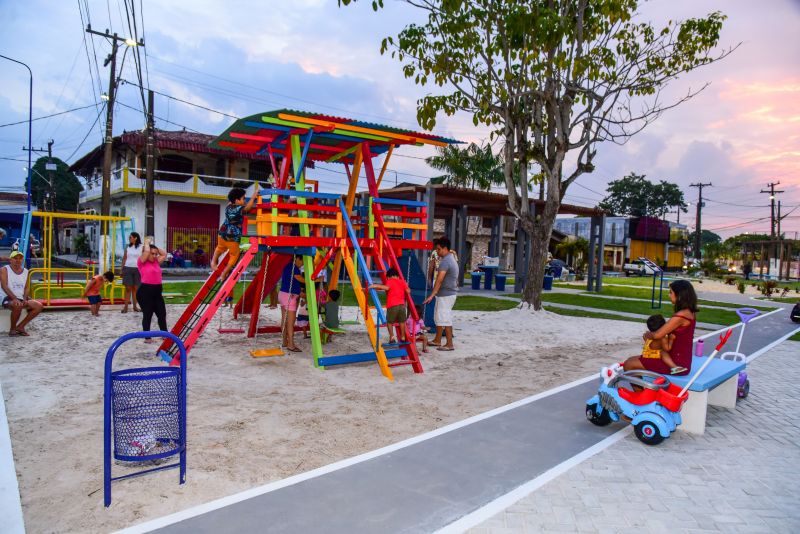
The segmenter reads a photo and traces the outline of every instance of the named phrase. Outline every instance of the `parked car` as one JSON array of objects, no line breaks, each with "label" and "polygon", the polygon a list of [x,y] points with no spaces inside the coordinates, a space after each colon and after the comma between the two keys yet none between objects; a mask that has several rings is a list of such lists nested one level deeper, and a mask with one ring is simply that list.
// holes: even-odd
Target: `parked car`
[{"label": "parked car", "polygon": [[635,260],[624,264],[623,269],[625,276],[629,276],[633,275],[638,276],[643,276],[650,275],[654,274],[654,270],[646,265],[643,261],[639,260]]}]

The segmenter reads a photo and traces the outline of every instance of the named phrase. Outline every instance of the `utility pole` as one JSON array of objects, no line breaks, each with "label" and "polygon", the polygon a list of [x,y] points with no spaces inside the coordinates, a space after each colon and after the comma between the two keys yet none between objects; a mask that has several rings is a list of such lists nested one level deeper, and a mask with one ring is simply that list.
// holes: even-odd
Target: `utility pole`
[{"label": "utility pole", "polygon": [[154,148],[154,92],[149,89],[148,94],[147,125],[146,158],[146,192],[145,201],[146,205],[145,226],[145,236],[154,237],[154,170],[155,165]]},{"label": "utility pole", "polygon": [[782,193],[785,191],[776,191],[774,187],[780,184],[779,181],[767,184],[768,190],[761,190],[760,193],[766,193],[770,195],[771,220],[770,247],[770,257],[772,258],[777,257],[776,242],[775,244],[776,236],[776,217],[775,194]]},{"label": "utility pole", "polygon": [[111,40],[112,50],[104,62],[104,67],[110,65],[110,70],[107,105],[106,127],[104,141],[104,153],[102,186],[101,215],[110,215],[110,188],[113,138],[113,112],[116,89],[116,56],[118,49],[118,43],[121,42],[129,46],[144,46],[143,39],[138,42],[130,38],[124,38],[115,33],[111,34],[107,28],[104,33],[93,30],[89,24],[85,32],[100,36]]},{"label": "utility pole", "polygon": [[776,231],[776,223],[775,200],[775,194],[779,193],[783,193],[785,191],[776,191],[774,187],[780,184],[779,182],[776,182],[767,184],[768,190],[761,190],[760,193],[768,193],[770,196],[771,206],[771,239],[774,240],[776,236],[775,229]]},{"label": "utility pole", "polygon": [[712,183],[699,183],[695,184],[690,184],[690,187],[698,187],[698,201],[696,211],[696,219],[695,251],[695,258],[699,261],[702,255],[701,252],[701,210],[704,205],[702,194],[703,188],[712,186]]}]

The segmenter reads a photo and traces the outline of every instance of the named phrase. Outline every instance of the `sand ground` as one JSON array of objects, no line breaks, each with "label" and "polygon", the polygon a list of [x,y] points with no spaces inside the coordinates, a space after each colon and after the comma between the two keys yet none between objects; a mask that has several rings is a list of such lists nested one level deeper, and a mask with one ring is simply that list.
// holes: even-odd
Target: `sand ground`
[{"label": "sand ground", "polygon": [[[629,322],[576,318],[517,309],[501,312],[455,312],[457,351],[422,354],[425,374],[415,375],[409,367],[397,368],[394,384],[382,378],[376,364],[360,364],[321,371],[312,367],[309,342],[299,341],[305,352],[283,357],[255,360],[249,356],[250,348],[276,345],[275,337],[260,339],[257,344],[238,335],[219,335],[216,319],[190,353],[188,377],[188,473],[186,485],[178,486],[176,469],[116,483],[111,508],[105,509],[102,502],[103,363],[107,347],[122,333],[138,330],[141,315],[105,308],[96,320],[86,311],[48,312],[30,326],[30,338],[7,338],[0,347],[0,369],[26,525],[29,532],[104,532],[160,516],[390,444],[594,373],[603,365],[638,352],[643,325]],[[115,359],[115,369],[156,365],[152,346],[135,340],[123,345]],[[326,355],[368,351],[369,342],[362,326],[348,326],[349,332],[325,347]],[[178,317],[183,306],[168,305],[170,324]],[[355,318],[355,308],[347,308],[343,314]],[[232,326],[229,310],[222,324]],[[124,472],[115,465],[115,475]]]}]

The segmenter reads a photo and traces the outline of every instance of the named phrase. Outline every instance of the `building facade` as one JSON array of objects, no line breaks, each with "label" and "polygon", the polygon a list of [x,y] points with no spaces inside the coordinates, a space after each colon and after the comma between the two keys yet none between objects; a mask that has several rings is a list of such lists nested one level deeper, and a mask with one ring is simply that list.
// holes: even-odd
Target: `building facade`
[{"label": "building facade", "polygon": [[[651,217],[616,217],[610,216],[605,218],[604,235],[605,239],[604,252],[604,270],[622,270],[624,264],[639,257],[645,257],[664,267],[668,270],[680,270],[684,264],[684,251],[688,241],[688,228],[683,225]],[[590,217],[576,217],[556,219],[554,229],[569,235],[589,239]]]},{"label": "building facade", "polygon": [[[191,251],[201,249],[207,252],[215,245],[216,233],[223,216],[228,193],[232,187],[248,188],[255,181],[266,183],[272,174],[268,156],[257,156],[213,149],[208,146],[214,136],[191,132],[155,130],[156,156],[154,218],[155,242],[170,251],[180,247]],[[131,217],[133,225],[132,230],[144,233],[146,209],[145,202],[146,183],[144,170],[146,137],[143,132],[127,132],[113,139],[111,190],[111,215]],[[80,195],[80,206],[83,211],[99,213],[102,193],[102,179],[103,147],[99,146],[71,165],[70,170],[85,180],[85,189]]]}]

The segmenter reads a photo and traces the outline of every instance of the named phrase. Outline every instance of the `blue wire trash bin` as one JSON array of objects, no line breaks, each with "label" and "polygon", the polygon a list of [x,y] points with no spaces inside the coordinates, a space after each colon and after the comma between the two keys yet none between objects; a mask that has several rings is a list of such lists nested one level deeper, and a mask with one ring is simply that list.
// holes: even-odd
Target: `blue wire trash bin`
[{"label": "blue wire trash bin", "polygon": [[[179,467],[179,484],[185,483],[186,465],[186,351],[182,342],[176,335],[163,331],[128,333],[115,341],[108,350],[105,363],[104,424],[104,504],[107,508],[111,503],[111,482],[147,473]],[[120,346],[129,340],[150,337],[166,337],[175,342],[180,352],[181,360],[180,367],[168,367],[162,366],[127,369],[112,371],[113,359]],[[151,462],[174,456],[179,455],[178,462],[159,466],[116,477],[112,477],[112,459],[127,462]]]}]

